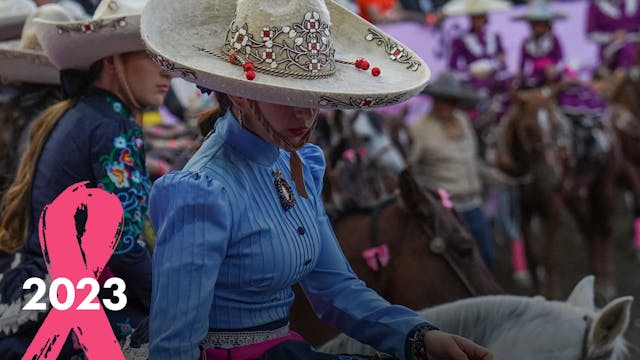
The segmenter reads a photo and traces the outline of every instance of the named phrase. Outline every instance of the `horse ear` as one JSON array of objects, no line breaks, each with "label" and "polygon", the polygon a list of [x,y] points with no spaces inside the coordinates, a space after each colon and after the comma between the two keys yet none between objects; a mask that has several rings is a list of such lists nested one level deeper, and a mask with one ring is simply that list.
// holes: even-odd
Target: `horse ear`
[{"label": "horse ear", "polygon": [[625,296],[611,301],[597,316],[593,323],[588,335],[589,356],[597,356],[610,349],[614,342],[626,329],[629,323],[631,306],[633,301],[633,296]]},{"label": "horse ear", "polygon": [[407,168],[400,173],[398,185],[399,185],[401,195],[403,202],[409,211],[419,216],[424,217],[429,217],[432,213],[429,201],[427,197],[416,181],[414,177]]},{"label": "horse ear", "polygon": [[575,287],[572,291],[567,301],[570,304],[574,306],[586,309],[590,311],[595,311],[594,296],[594,279],[595,279],[593,275],[590,275],[583,278]]}]

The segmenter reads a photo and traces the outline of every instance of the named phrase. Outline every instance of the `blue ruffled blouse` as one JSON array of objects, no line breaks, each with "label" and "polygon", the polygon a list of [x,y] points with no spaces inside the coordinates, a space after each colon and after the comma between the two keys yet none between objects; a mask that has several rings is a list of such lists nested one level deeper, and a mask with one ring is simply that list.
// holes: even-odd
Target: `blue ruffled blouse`
[{"label": "blue ruffled blouse", "polygon": [[[405,341],[411,330],[426,323],[412,311],[402,306],[391,305],[370,289],[354,274],[340,248],[324,209],[320,196],[325,165],[322,150],[313,144],[305,145],[298,153],[302,160],[305,182],[309,195],[308,200],[298,196],[289,171],[289,153],[274,146],[242,128],[230,112],[216,122],[214,131],[182,171],[166,174],[153,185],[150,202],[150,214],[158,236],[153,259],[153,279],[149,337],[151,359],[197,359],[200,353],[199,344],[210,329],[245,329],[288,318],[294,296],[291,286],[299,281],[318,316],[356,339],[404,359],[405,355]],[[282,204],[275,183],[278,170],[294,193],[294,206],[287,211]]]}]

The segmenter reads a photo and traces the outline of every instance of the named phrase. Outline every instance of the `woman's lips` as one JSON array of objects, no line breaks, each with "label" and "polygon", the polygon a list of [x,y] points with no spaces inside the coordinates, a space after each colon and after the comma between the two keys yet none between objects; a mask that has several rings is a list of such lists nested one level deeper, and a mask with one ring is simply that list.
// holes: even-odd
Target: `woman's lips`
[{"label": "woman's lips", "polygon": [[287,130],[291,133],[291,134],[295,136],[299,136],[303,135],[307,132],[308,128],[306,127],[301,127],[299,128],[291,128]]},{"label": "woman's lips", "polygon": [[158,85],[157,87],[160,91],[167,92],[169,89],[169,85]]}]

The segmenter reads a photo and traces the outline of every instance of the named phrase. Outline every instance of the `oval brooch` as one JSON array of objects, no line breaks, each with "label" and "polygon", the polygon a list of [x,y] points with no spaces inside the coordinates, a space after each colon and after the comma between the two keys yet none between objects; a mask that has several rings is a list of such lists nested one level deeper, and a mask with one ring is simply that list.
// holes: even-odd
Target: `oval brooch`
[{"label": "oval brooch", "polygon": [[294,207],[294,195],[292,191],[291,187],[282,176],[282,172],[278,170],[274,170],[273,174],[275,178],[274,180],[274,184],[279,197],[281,207],[282,207],[285,212],[289,210]]}]

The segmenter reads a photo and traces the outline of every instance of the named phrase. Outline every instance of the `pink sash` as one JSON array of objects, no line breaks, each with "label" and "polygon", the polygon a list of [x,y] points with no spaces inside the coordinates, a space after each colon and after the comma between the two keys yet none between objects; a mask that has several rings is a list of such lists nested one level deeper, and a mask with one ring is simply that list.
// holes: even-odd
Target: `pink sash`
[{"label": "pink sash", "polygon": [[283,337],[277,338],[254,344],[235,347],[230,349],[206,349],[201,355],[200,360],[255,360],[261,358],[264,354],[267,351],[273,347],[285,341],[291,340],[298,341],[305,341],[299,334],[294,331],[290,331],[288,335]]}]

